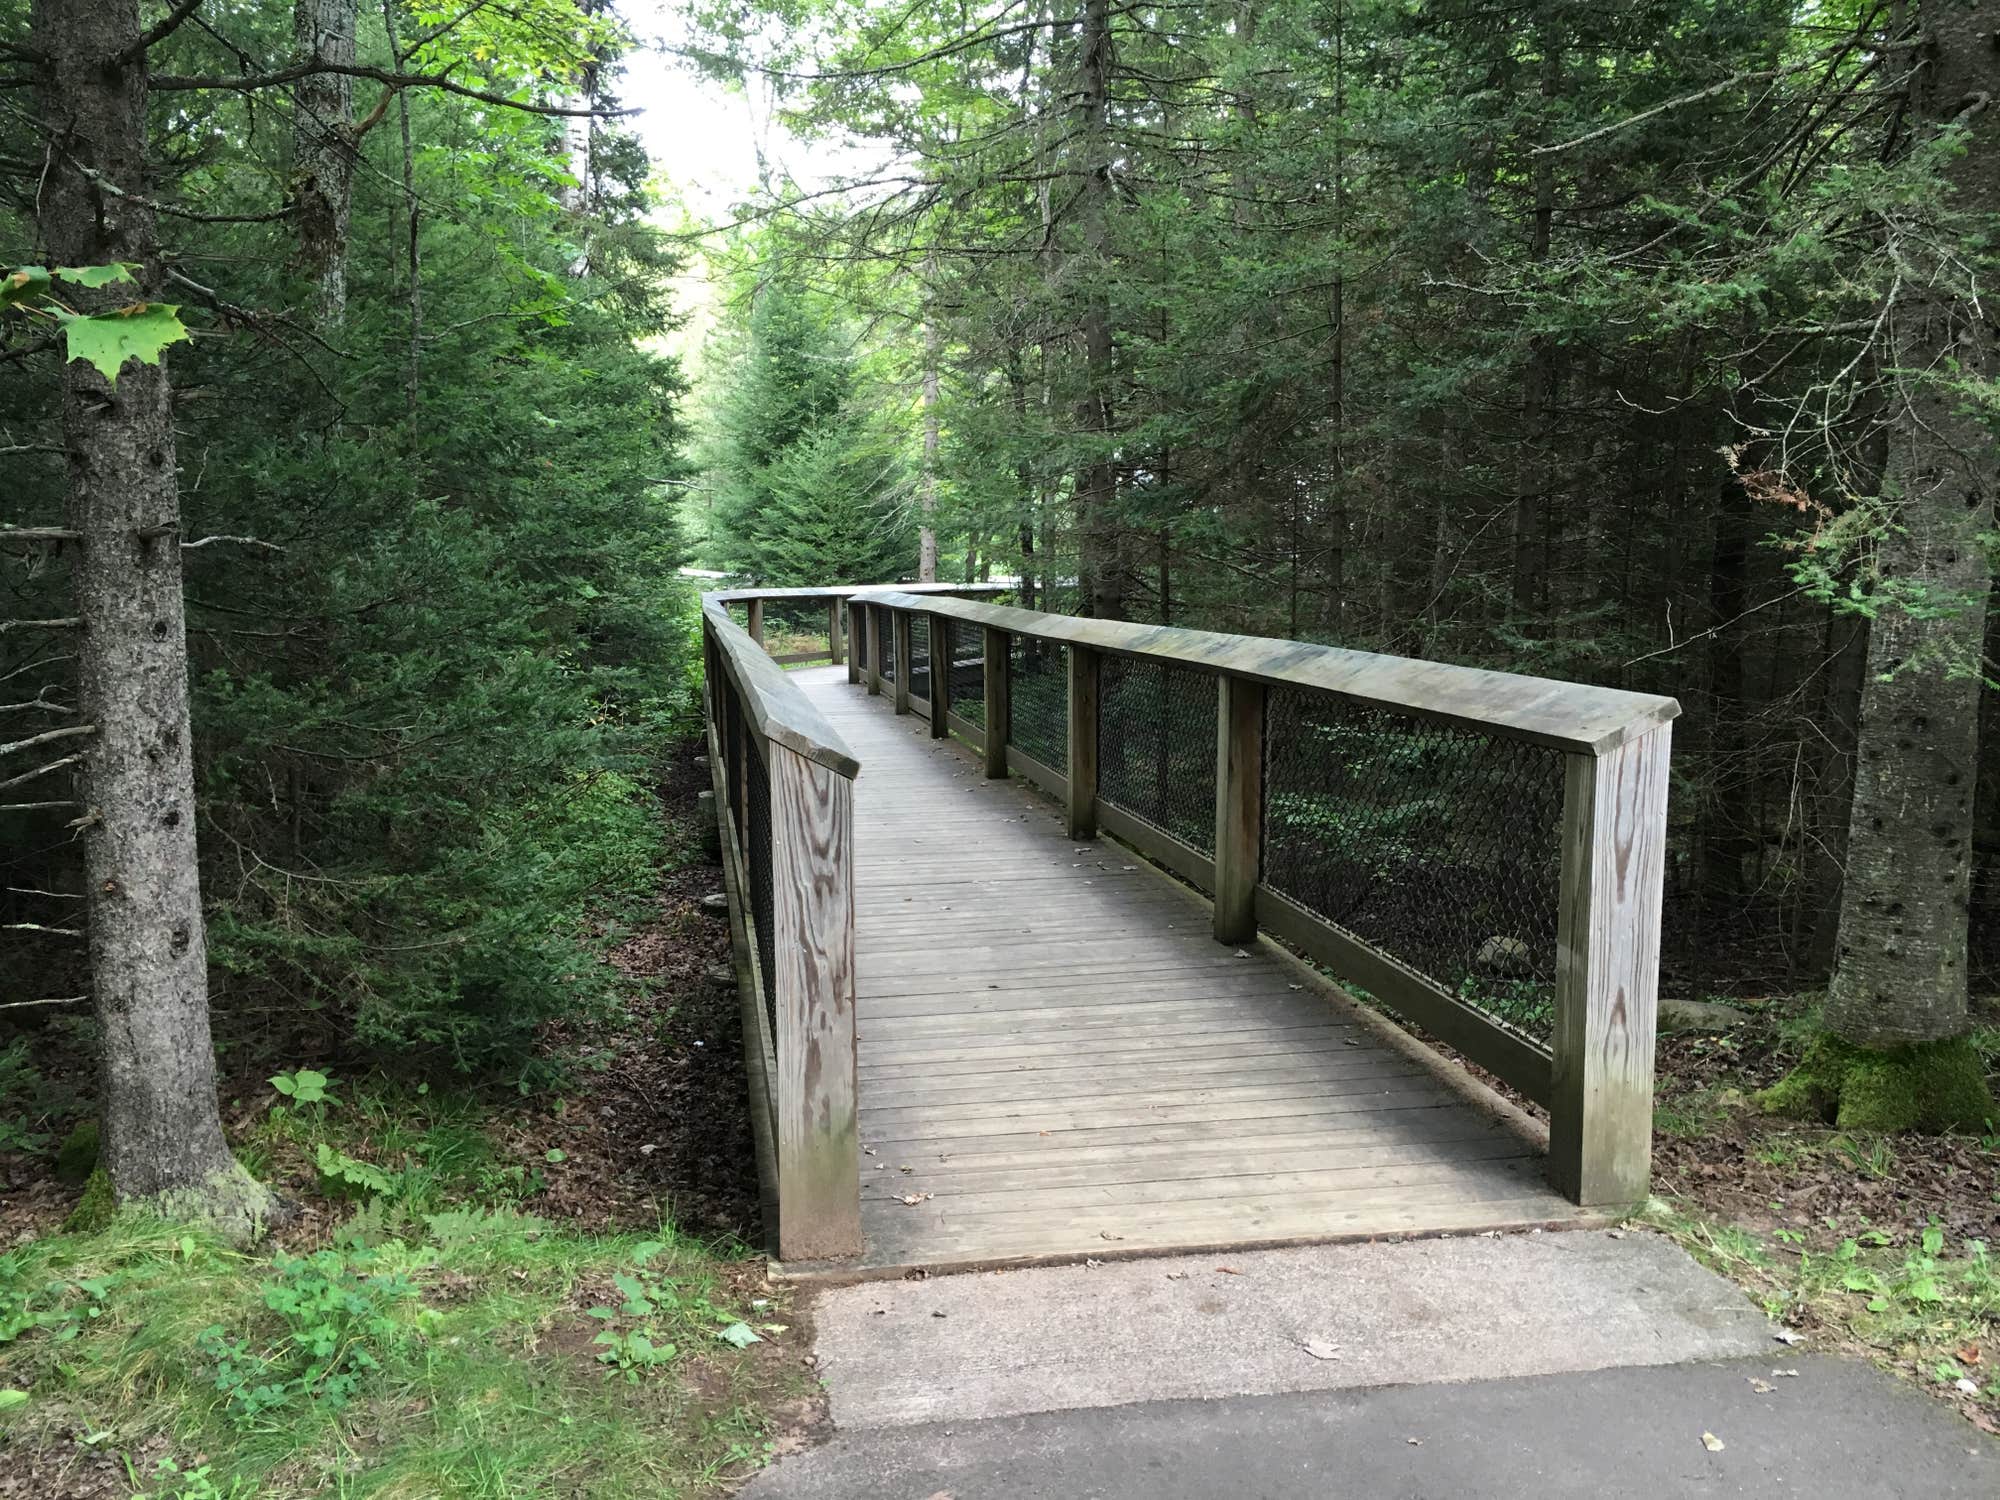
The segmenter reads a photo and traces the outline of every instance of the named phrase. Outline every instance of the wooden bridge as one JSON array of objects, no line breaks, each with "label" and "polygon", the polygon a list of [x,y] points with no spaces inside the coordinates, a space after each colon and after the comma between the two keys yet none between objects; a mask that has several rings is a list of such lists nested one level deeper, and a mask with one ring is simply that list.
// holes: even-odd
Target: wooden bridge
[{"label": "wooden bridge", "polygon": [[[1296,643],[1050,615],[986,602],[997,589],[747,590],[704,598],[710,742],[770,1249],[788,1273],[884,1274],[904,1269],[1588,1222],[1643,1199],[1649,1174],[1654,1008],[1671,700]],[[802,616],[781,658],[766,652],[767,619]],[[1545,1113],[1545,1125],[1474,1074],[1477,1069]]]}]

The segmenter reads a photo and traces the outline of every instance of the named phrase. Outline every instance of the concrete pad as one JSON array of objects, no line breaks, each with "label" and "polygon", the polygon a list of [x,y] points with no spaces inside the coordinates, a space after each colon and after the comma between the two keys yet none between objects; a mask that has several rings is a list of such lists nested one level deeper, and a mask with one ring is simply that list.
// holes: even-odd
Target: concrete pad
[{"label": "concrete pad", "polygon": [[2000,1492],[2000,1444],[1974,1431],[1946,1407],[1860,1362],[1807,1357],[1772,1344],[1776,1357],[1366,1391],[1308,1392],[1220,1401],[1178,1401],[843,1434],[821,1449],[782,1460],[748,1486],[743,1500],[1305,1500],[1443,1500],[1447,1497],[1542,1500],[1745,1496],[1851,1500],[1920,1495],[1924,1500],[1989,1499]]},{"label": "concrete pad", "polygon": [[1698,1360],[1780,1350],[1767,1323],[1736,1288],[1701,1268],[1667,1239],[1635,1231],[1554,1233],[1329,1246],[1029,1269],[855,1285],[818,1294],[816,1348],[837,1428],[853,1429],[965,1420],[1150,1401],[1471,1380]]}]

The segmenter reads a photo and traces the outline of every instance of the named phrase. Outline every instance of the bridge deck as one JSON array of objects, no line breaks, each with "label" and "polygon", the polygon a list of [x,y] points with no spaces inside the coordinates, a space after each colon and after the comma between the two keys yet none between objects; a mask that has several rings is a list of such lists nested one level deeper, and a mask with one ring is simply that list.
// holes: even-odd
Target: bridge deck
[{"label": "bridge deck", "polygon": [[1537,1148],[1447,1083],[1435,1068],[1266,945],[1230,948],[1212,940],[1206,904],[1108,838],[1086,846],[1066,839],[1057,810],[1023,783],[990,781],[963,748],[926,738],[927,726],[825,667],[793,674],[863,763],[854,794],[863,1268],[878,1270],[1568,1223],[1588,1217],[1545,1186]]}]

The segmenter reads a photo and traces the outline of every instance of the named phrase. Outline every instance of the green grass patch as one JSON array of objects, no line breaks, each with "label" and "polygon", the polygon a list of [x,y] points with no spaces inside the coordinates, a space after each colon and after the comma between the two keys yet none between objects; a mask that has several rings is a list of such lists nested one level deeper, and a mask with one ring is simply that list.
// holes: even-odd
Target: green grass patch
[{"label": "green grass patch", "polygon": [[1773,1320],[1811,1331],[1821,1339],[1862,1351],[1982,1413],[1984,1421],[2000,1418],[2000,1270],[1986,1241],[1972,1237],[1954,1241],[1937,1222],[1912,1231],[1828,1220],[1807,1229],[1782,1227],[1763,1233],[1690,1213],[1656,1199],[1644,1217],[1714,1269],[1744,1285]]},{"label": "green grass patch", "polygon": [[217,1240],[125,1214],[90,1232],[56,1233],[0,1256],[0,1445],[47,1453],[74,1444],[130,1456],[132,1493],[158,1500],[335,1495],[344,1497],[695,1496],[719,1493],[766,1458],[772,1408],[807,1395],[808,1381],[789,1349],[787,1315],[740,1251],[693,1242],[664,1227],[645,1233],[586,1233],[555,1226],[532,1213],[540,1171],[498,1159],[477,1100],[382,1085],[353,1094],[320,1074],[291,1074],[242,1151],[266,1168],[316,1172],[318,1213],[338,1226],[325,1241],[282,1252],[242,1255]]}]

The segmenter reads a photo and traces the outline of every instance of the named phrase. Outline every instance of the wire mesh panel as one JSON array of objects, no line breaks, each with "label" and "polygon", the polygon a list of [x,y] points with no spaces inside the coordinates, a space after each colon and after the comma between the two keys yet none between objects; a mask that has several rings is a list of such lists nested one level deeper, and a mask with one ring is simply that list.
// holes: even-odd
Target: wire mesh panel
[{"label": "wire mesh panel", "polygon": [[1010,637],[1010,684],[1011,720],[1008,743],[1053,769],[1062,770],[1067,764],[1068,717],[1067,648],[1059,644],[1017,634]]},{"label": "wire mesh panel", "polygon": [[912,698],[928,702],[931,697],[930,628],[928,617],[922,614],[911,614],[909,629],[910,658],[909,669],[910,676],[909,691]]},{"label": "wire mesh panel", "polygon": [[734,686],[725,674],[720,674],[716,684],[723,715],[720,738],[724,761],[727,809],[740,849],[746,837],[745,810],[738,790],[742,784],[743,757],[746,753],[741,705]]},{"label": "wire mesh panel", "polygon": [[868,636],[866,608],[848,607],[847,616],[849,649],[858,671],[865,673],[868,665]]},{"label": "wire mesh panel", "polygon": [[879,612],[880,630],[880,648],[882,659],[880,674],[884,682],[894,684],[899,666],[897,659],[895,622],[897,617],[894,612],[885,609]]},{"label": "wire mesh panel", "polygon": [[1217,681],[1213,676],[1163,663],[1106,656],[1101,667],[1099,723],[1099,797],[1204,853],[1213,854],[1215,818]]},{"label": "wire mesh panel", "polygon": [[984,632],[978,627],[959,621],[952,632],[951,691],[951,711],[983,728],[985,721]]},{"label": "wire mesh panel", "polygon": [[752,922],[770,1034],[775,1048],[777,1031],[774,973],[774,889],[772,865],[772,835],[768,772],[762,755],[752,752],[748,764],[746,803],[748,879]]},{"label": "wire mesh panel", "polygon": [[1564,765],[1559,751],[1298,690],[1272,687],[1267,696],[1263,882],[1420,974],[1467,1004],[1546,1047],[1552,1034]]}]

